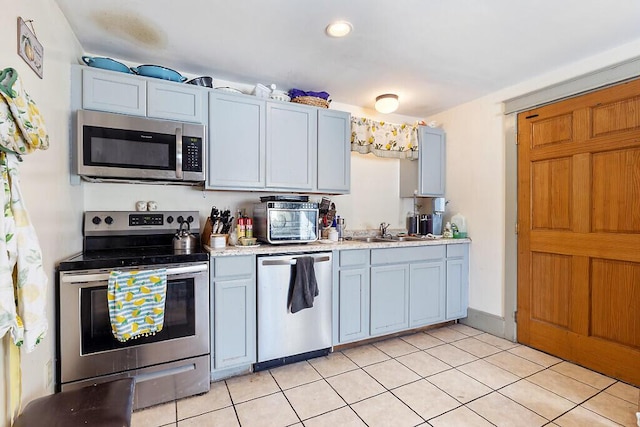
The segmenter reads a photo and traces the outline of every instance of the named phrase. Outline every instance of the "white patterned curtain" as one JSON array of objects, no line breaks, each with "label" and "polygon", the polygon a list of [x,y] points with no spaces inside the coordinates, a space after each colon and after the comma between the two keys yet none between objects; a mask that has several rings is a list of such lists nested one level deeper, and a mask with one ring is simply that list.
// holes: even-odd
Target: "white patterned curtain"
[{"label": "white patterned curtain", "polygon": [[418,143],[417,134],[418,124],[394,124],[381,121],[375,121],[367,118],[351,117],[351,150],[364,154],[371,153],[380,157],[407,159],[413,159],[417,158]]}]

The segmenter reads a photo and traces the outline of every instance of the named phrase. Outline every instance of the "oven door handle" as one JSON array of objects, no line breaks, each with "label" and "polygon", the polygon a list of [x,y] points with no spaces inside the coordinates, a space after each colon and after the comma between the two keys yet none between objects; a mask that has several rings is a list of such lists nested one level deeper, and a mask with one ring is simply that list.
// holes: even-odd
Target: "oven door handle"
[{"label": "oven door handle", "polygon": [[[62,283],[98,282],[103,282],[108,281],[110,273],[99,273],[97,274],[66,274],[62,275],[61,280]],[[202,272],[207,270],[208,268],[207,264],[198,264],[198,265],[169,268],[166,269],[167,276],[171,276],[181,274]]]}]

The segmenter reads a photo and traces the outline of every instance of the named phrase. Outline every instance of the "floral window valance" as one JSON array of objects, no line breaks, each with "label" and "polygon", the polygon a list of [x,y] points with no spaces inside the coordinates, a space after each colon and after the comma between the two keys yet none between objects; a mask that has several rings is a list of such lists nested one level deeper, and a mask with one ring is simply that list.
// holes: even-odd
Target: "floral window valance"
[{"label": "floral window valance", "polygon": [[417,124],[395,124],[375,121],[367,118],[351,117],[351,150],[364,154],[371,153],[377,156],[382,157],[408,159],[417,158],[418,143],[417,134]]}]

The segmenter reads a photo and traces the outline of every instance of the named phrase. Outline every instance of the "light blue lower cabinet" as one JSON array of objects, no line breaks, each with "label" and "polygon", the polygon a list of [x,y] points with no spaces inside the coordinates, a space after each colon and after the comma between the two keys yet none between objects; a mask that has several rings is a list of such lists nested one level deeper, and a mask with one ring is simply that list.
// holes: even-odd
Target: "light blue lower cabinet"
[{"label": "light blue lower cabinet", "polygon": [[337,345],[462,318],[467,316],[468,292],[469,244],[455,244],[376,249],[368,250],[340,250],[335,256],[340,259],[334,269],[333,344]]},{"label": "light blue lower cabinet", "polygon": [[369,274],[369,268],[370,250],[362,249],[334,251],[334,263],[333,286],[333,314],[332,318],[333,338],[333,344],[337,345],[369,338],[369,287],[370,283]]},{"label": "light blue lower cabinet", "polygon": [[370,302],[371,306],[370,311],[370,328],[371,336],[381,335],[399,331],[409,327],[409,264],[402,264],[400,265],[371,266]]},{"label": "light blue lower cabinet", "polygon": [[450,245],[447,249],[446,272],[446,315],[445,320],[452,320],[467,317],[469,277],[468,279],[469,263],[469,244],[459,244],[457,245]]},{"label": "light blue lower cabinet", "polygon": [[369,280],[368,267],[362,268],[344,269],[339,272],[337,291],[338,304],[338,324],[339,342],[342,343],[367,338],[369,334]]},{"label": "light blue lower cabinet", "polygon": [[410,316],[409,323],[409,327],[413,328],[445,321],[445,306],[446,302],[445,285],[445,262],[442,260],[410,264],[410,305],[409,310]]},{"label": "light blue lower cabinet", "polygon": [[219,379],[250,369],[251,365],[256,362],[256,288],[255,255],[241,256],[215,257],[211,259],[211,320],[213,324],[211,330],[211,357],[212,379]]}]

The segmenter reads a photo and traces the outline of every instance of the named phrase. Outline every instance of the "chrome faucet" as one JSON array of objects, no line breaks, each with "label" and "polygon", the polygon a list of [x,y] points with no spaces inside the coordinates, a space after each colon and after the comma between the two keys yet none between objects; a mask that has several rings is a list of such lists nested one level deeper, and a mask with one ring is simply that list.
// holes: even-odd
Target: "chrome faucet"
[{"label": "chrome faucet", "polygon": [[380,225],[380,234],[382,238],[390,237],[390,235],[387,231],[387,230],[390,225],[384,222],[383,221]]}]

